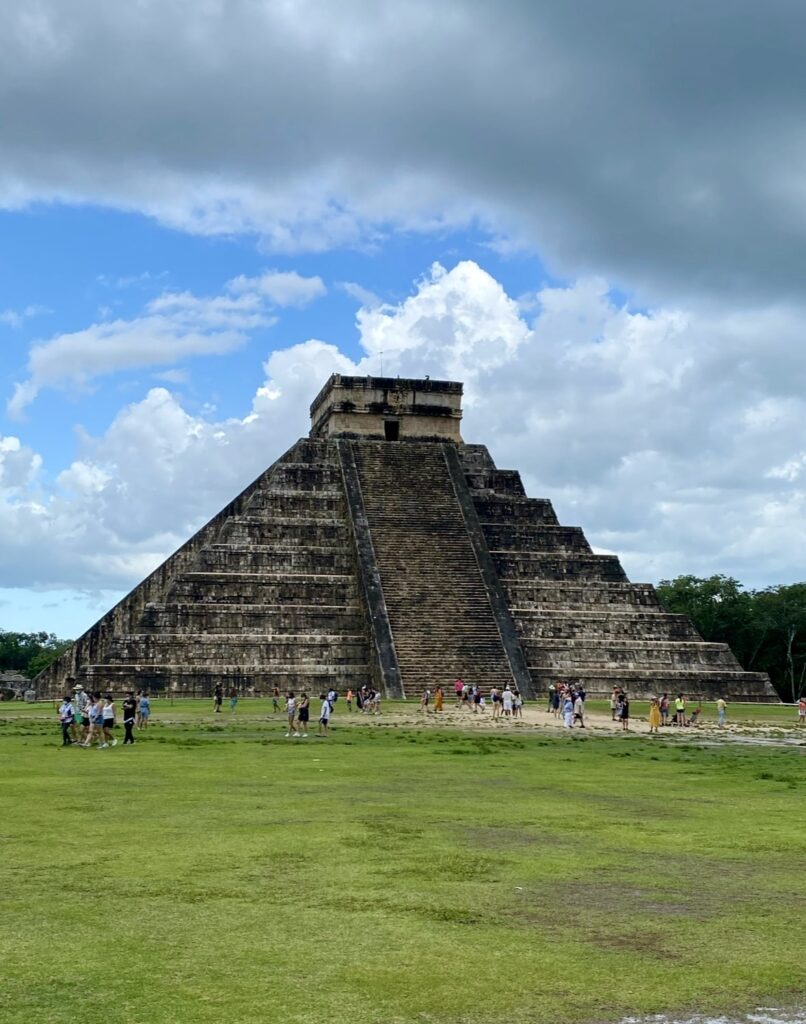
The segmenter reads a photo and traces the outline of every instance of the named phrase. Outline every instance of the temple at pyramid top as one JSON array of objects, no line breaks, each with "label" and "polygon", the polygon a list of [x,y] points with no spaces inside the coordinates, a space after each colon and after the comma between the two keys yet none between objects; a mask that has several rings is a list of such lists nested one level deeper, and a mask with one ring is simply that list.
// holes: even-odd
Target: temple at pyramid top
[{"label": "temple at pyramid top", "polygon": [[461,443],[460,422],[462,417],[461,402],[463,387],[461,382],[432,380],[428,377],[415,379],[380,377],[361,377],[332,374],[310,407],[311,419],[310,438],[346,438],[387,440],[446,441]]}]

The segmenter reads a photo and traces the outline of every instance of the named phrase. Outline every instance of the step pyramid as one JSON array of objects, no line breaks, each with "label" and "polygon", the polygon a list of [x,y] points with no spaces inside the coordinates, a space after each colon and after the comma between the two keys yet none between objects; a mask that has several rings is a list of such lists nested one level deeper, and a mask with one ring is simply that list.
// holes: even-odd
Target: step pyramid
[{"label": "step pyramid", "polygon": [[484,689],[510,684],[533,697],[559,681],[582,683],[591,694],[606,694],[617,684],[636,695],[665,691],[748,700],[776,700],[766,675],[744,672],[727,646],[704,642],[686,617],[665,612],[652,585],[630,583],[616,556],[595,554],[580,528],[561,525],[549,500],[527,498],[518,472],[498,469],[484,446],[463,443],[460,433],[462,385],[457,382],[332,376],[312,405],[312,433],[297,443],[78,640],[37,679],[40,692],[57,694],[72,678],[92,689],[144,689],[181,695],[210,695],[216,684],[246,692],[345,690],[371,683],[393,697],[411,697],[437,685],[450,688],[457,676]]}]

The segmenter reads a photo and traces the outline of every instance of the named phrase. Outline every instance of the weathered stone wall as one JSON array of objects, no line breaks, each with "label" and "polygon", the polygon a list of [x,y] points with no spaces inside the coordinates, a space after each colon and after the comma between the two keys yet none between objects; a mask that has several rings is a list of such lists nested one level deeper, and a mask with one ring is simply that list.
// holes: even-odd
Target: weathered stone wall
[{"label": "weathered stone wall", "polygon": [[743,672],[727,645],[704,643],[687,617],[665,613],[651,585],[629,583],[617,556],[593,554],[580,528],[560,526],[549,500],[526,498],[518,473],[497,470],[483,446],[459,447],[467,480],[528,661],[535,689],[544,692],[550,684],[565,681],[584,685],[590,693],[605,695],[617,684],[635,695],[684,691],[693,696],[714,697],[721,695],[748,700],[776,699],[766,675]]}]

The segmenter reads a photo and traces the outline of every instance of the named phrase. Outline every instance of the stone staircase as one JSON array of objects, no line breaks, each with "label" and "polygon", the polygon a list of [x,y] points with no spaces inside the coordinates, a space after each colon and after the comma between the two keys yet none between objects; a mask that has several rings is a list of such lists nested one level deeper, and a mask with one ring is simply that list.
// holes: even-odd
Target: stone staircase
[{"label": "stone staircase", "polygon": [[115,622],[94,627],[97,636],[80,640],[74,673],[88,687],[119,690],[138,687],[181,694],[210,694],[217,683],[243,691],[270,692],[273,686],[317,692],[332,685],[342,690],[369,682],[365,621],[356,586],[355,564],[346,522],[341,476],[332,443],[303,439],[206,528],[173,557],[113,611]]},{"label": "stone staircase", "polygon": [[446,463],[442,444],[362,441],[352,445],[367,520],[380,578],[404,692],[415,698],[423,688],[440,684],[448,691],[457,677],[486,688],[512,683],[513,676]]},{"label": "stone staircase", "polygon": [[539,692],[559,681],[583,684],[590,693],[605,695],[617,684],[635,695],[667,691],[714,697],[727,692],[735,699],[768,700],[775,697],[765,674],[744,672],[726,644],[704,643],[686,616],[668,614],[662,607],[653,586],[629,583],[617,557],[593,553],[581,530],[560,525],[549,500],[527,498],[518,473],[498,470],[484,446],[468,445],[459,449],[465,477],[528,662],[535,689]]}]

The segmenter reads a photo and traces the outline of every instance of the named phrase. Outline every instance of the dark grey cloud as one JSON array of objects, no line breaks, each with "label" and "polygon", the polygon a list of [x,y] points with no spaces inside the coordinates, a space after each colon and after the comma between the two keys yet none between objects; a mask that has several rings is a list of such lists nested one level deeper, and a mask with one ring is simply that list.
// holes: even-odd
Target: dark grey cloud
[{"label": "dark grey cloud", "polygon": [[803,298],[806,254],[806,5],[786,0],[647,3],[642,0],[535,0],[489,4],[468,0],[365,3],[151,0],[121,6],[97,0],[41,0],[35,5],[7,5],[0,15],[4,54],[0,69],[0,202],[14,205],[38,198],[90,200],[143,210],[173,224],[199,231],[255,230],[268,248],[319,248],[364,240],[388,226],[481,221],[493,234],[538,247],[554,268],[570,275],[596,271],[647,296],[720,294],[755,301],[782,295]]}]

